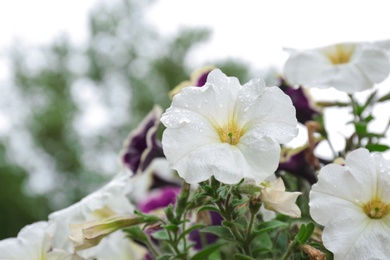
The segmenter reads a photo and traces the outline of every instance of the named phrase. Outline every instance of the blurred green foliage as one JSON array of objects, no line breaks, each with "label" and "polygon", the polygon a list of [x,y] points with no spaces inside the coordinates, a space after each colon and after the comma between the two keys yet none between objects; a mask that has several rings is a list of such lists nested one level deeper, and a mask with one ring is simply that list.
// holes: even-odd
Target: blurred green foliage
[{"label": "blurred green foliage", "polygon": [[[13,45],[10,51],[13,90],[22,104],[23,117],[8,135],[0,141],[0,213],[0,239],[13,236],[25,225],[40,220],[46,220],[48,214],[76,202],[113,176],[119,168],[117,155],[127,134],[136,126],[156,103],[166,109],[169,105],[168,92],[180,82],[189,78],[191,71],[198,68],[191,66],[188,54],[195,45],[208,39],[211,33],[208,29],[191,28],[183,29],[171,37],[163,37],[142,18],[151,1],[122,0],[114,4],[101,4],[91,12],[89,22],[89,41],[83,46],[74,46],[66,36],[58,38],[50,45],[32,49]],[[33,170],[19,161],[28,160],[34,164],[40,155],[48,165],[40,165],[35,171],[45,168],[49,170],[54,180],[49,190],[44,192],[31,192],[27,182]],[[106,113],[104,126],[87,129],[82,123],[82,116],[89,110],[85,95],[94,97]],[[237,60],[217,61],[213,63],[228,75],[233,75],[245,82],[249,77],[248,65]],[[19,151],[27,147],[11,145],[12,135],[19,130],[26,131],[33,142],[34,148],[27,156],[20,153],[20,160],[7,160],[7,157],[19,155]],[[99,118],[101,115],[92,106],[92,114]]]}]

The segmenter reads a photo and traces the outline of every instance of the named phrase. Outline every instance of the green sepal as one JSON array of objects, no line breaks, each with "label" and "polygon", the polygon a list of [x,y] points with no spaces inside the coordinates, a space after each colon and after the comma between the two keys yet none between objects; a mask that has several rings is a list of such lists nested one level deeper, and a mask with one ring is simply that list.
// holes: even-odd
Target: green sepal
[{"label": "green sepal", "polygon": [[302,245],[306,243],[306,241],[310,238],[314,231],[315,227],[315,225],[311,222],[307,224],[308,225],[302,224],[298,233],[296,237],[297,241]]}]

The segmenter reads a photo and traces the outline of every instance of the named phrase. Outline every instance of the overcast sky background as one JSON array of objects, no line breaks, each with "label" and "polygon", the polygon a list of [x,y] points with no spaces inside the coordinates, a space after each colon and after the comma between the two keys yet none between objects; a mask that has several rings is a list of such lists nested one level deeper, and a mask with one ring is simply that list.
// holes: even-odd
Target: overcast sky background
[{"label": "overcast sky background", "polygon": [[[256,70],[274,66],[281,68],[287,56],[282,47],[303,49],[316,47],[343,41],[372,41],[390,38],[389,33],[390,19],[388,1],[371,0],[367,1],[333,0],[323,1],[301,0],[280,0],[266,1],[244,0],[237,1],[221,0],[157,0],[144,16],[154,25],[157,26],[161,33],[168,35],[173,33],[183,26],[199,26],[211,28],[213,32],[211,41],[199,46],[191,55],[189,61],[193,68],[215,58],[238,58],[251,63]],[[0,90],[7,82],[7,65],[2,58],[4,48],[11,45],[17,39],[22,41],[25,45],[36,46],[49,43],[57,36],[67,32],[74,44],[82,44],[87,38],[87,29],[88,13],[91,8],[103,0],[85,0],[81,1],[71,0],[13,0],[0,3]],[[314,97],[343,100],[347,96],[333,90],[315,90],[311,92]],[[339,133],[334,138],[336,147],[342,147],[342,133],[353,130],[331,120],[332,130]],[[385,120],[375,123],[374,128],[380,129],[389,119],[389,114],[382,106],[376,110]],[[346,111],[341,113],[337,110],[329,110],[326,117],[336,119],[347,115]],[[388,80],[381,84],[381,92],[389,92],[390,85]],[[6,126],[6,116],[0,114],[0,130]],[[358,95],[365,96],[367,92]]]}]

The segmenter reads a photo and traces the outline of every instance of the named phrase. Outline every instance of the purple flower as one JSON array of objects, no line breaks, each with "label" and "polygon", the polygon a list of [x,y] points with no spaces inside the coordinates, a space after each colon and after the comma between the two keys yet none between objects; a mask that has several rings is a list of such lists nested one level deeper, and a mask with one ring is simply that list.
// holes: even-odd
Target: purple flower
[{"label": "purple flower", "polygon": [[[218,236],[212,234],[206,233],[208,234],[202,234],[197,230],[193,230],[189,235],[189,239],[195,242],[194,249],[199,250],[203,248],[204,246],[209,245],[215,242],[218,238]],[[211,211],[204,211],[200,213],[203,215],[203,218],[206,218],[206,221],[199,220],[198,222],[207,222],[209,223],[205,223],[211,226],[221,225],[223,218],[218,213]],[[202,235],[204,235],[206,244],[203,244]]]},{"label": "purple flower", "polygon": [[162,112],[162,108],[155,106],[152,110],[144,119],[136,129],[130,133],[125,142],[122,150],[120,155],[122,163],[127,167],[135,174],[144,171],[154,158],[160,157],[164,157],[160,141],[157,138],[157,131],[160,124],[160,120]]},{"label": "purple flower", "polygon": [[285,150],[282,154],[281,159],[277,171],[285,171],[294,175],[305,179],[311,184],[317,183],[317,177],[315,173],[315,168],[313,164],[309,163],[309,155],[310,150],[307,145],[306,146],[296,149]]},{"label": "purple flower", "polygon": [[301,86],[297,88],[293,88],[292,86],[288,85],[286,81],[282,78],[280,78],[280,82],[279,86],[282,91],[290,97],[296,110],[296,115],[298,122],[304,124],[308,121],[310,121],[314,120],[314,117],[320,115],[320,111],[314,107],[308,95],[304,89]]},{"label": "purple flower", "polygon": [[176,200],[176,196],[180,193],[180,188],[178,187],[166,187],[152,191],[148,197],[143,201],[139,203],[138,207],[142,213],[148,213],[154,210],[164,208],[171,204],[175,204]]}]

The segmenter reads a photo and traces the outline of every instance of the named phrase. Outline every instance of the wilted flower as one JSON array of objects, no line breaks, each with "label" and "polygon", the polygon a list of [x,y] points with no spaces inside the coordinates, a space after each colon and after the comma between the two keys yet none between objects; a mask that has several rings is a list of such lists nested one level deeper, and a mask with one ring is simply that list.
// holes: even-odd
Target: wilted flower
[{"label": "wilted flower", "polygon": [[302,194],[301,192],[285,192],[285,186],[283,181],[280,177],[273,181],[266,182],[262,183],[263,188],[260,194],[260,199],[263,204],[265,209],[271,210],[294,218],[298,218],[301,216],[301,212],[299,208],[295,203],[298,196]]},{"label": "wilted flower", "polygon": [[145,259],[144,257],[149,253],[144,246],[140,245],[135,242],[130,240],[122,230],[119,230],[102,239],[102,241],[95,247],[88,249],[83,250],[80,254],[81,254],[87,259],[110,260],[118,260],[141,259]]},{"label": "wilted flower", "polygon": [[202,87],[187,87],[182,89],[180,93],[174,96],[172,104],[163,115],[161,120],[167,128],[164,132],[162,142],[164,152],[173,169],[177,170],[180,176],[188,183],[198,183],[208,179],[214,175],[217,180],[227,184],[237,183],[243,178],[254,179],[258,184],[277,169],[280,152],[280,143],[288,143],[297,133],[295,111],[290,98],[277,87],[266,87],[264,81],[260,79],[254,79],[242,86],[236,77],[228,77],[219,70],[214,70],[209,74],[206,85]]},{"label": "wilted flower", "polygon": [[104,219],[93,221],[75,224],[69,224],[71,232],[70,236],[69,236],[73,243],[76,251],[82,250],[88,248],[95,246],[100,243],[103,238],[120,229],[127,227],[136,225],[145,222],[141,217],[133,216],[112,216]]},{"label": "wilted flower", "polygon": [[390,71],[390,65],[389,58],[385,50],[381,49],[379,45],[374,43],[341,43],[314,49],[298,51],[294,50],[290,50],[290,57],[286,62],[283,70],[285,78],[292,84],[301,85],[308,87],[334,87],[339,90],[349,93],[352,93],[370,88],[376,83],[379,83],[386,79]]},{"label": "wilted flower", "polygon": [[322,238],[324,246],[334,254],[335,259],[388,259],[390,255],[390,184],[390,161],[384,159],[381,154],[370,154],[367,149],[361,148],[350,153],[346,158],[345,165],[333,164],[327,165],[320,170],[318,182],[312,188],[310,195],[310,214],[316,222],[324,226]]}]

